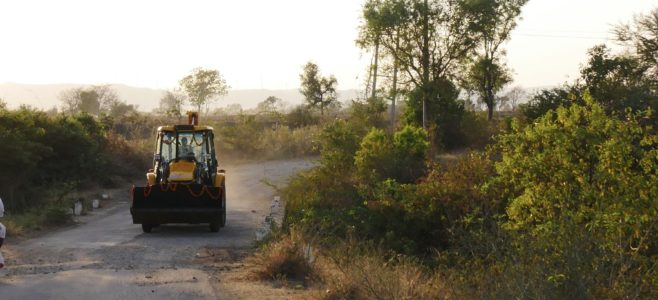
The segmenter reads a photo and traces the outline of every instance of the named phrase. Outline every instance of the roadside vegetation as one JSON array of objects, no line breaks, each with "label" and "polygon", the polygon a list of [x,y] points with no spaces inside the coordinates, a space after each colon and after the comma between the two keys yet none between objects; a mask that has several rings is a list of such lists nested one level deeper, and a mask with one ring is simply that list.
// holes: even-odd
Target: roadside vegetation
[{"label": "roadside vegetation", "polygon": [[[487,52],[488,33],[507,39],[501,28],[485,27],[512,23],[525,1],[367,1],[364,7],[363,46],[379,55],[381,77],[398,78],[398,84],[389,81],[379,90],[371,80],[375,96],[354,105],[345,117],[325,123],[318,137],[320,156],[318,166],[293,178],[283,192],[286,203],[286,219],[270,244],[262,248],[263,277],[280,279],[290,276],[289,267],[304,257],[310,266],[305,274],[293,275],[321,287],[320,299],[511,299],[567,299],[612,298],[645,299],[658,297],[658,137],[655,108],[658,103],[658,21],[658,8],[636,18],[632,23],[614,28],[619,42],[626,50],[617,54],[603,45],[593,47],[577,81],[564,86],[528,94],[526,103],[504,112],[504,101],[518,102],[518,91],[503,93],[506,77],[491,81],[492,76],[504,75],[501,52]],[[465,42],[458,52],[425,52],[424,39],[435,49],[456,46],[440,44],[457,27],[473,33],[465,36],[483,38]],[[455,66],[423,64],[442,60],[436,55],[459,52],[465,56],[455,58]],[[391,119],[386,112],[400,96],[405,107],[398,118]],[[472,111],[470,95],[476,94],[487,112]],[[472,14],[470,3],[493,5],[475,10],[492,15]],[[457,159],[445,160],[441,154],[459,149]],[[444,13],[457,14],[449,18],[438,18]],[[467,69],[456,62],[470,62]],[[430,68],[423,77],[422,68]]]},{"label": "roadside vegetation", "polygon": [[217,70],[195,69],[181,80],[180,87],[163,94],[158,110],[146,114],[121,101],[107,85],[74,89],[61,94],[62,110],[45,112],[26,107],[10,110],[0,100],[0,193],[7,211],[5,221],[10,235],[70,221],[70,208],[80,189],[121,185],[125,179],[141,178],[151,164],[154,127],[184,122],[187,104],[202,112],[202,123],[215,127],[219,162],[317,156],[317,167],[296,175],[281,192],[286,204],[285,219],[258,252],[256,279],[292,281],[321,288],[320,299],[519,299],[658,298],[658,47],[658,8],[613,29],[623,51],[617,53],[604,45],[593,46],[577,80],[562,86],[534,92],[510,87],[512,73],[506,65],[504,47],[526,1],[367,0],[363,8],[363,20],[357,45],[374,56],[364,97],[344,104],[337,101],[335,76],[321,74],[319,66],[309,61],[300,71],[300,90],[307,103],[287,108],[283,99],[268,96],[255,109],[243,110],[238,104],[210,111],[210,104],[230,88]]}]

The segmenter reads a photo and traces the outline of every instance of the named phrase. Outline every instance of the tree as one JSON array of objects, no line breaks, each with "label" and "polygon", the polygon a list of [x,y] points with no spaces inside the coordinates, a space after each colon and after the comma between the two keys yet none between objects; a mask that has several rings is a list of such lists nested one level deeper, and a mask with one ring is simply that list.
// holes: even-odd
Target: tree
[{"label": "tree", "polygon": [[305,105],[301,104],[293,108],[285,117],[287,125],[291,128],[297,128],[309,126],[317,124],[318,122],[317,118],[313,114],[309,107]]},{"label": "tree", "polygon": [[228,93],[229,87],[221,75],[218,70],[194,68],[191,73],[183,78],[179,82],[180,86],[187,96],[191,104],[196,106],[197,111],[201,112],[201,107],[207,105],[217,97],[225,95]]},{"label": "tree", "polygon": [[162,98],[160,100],[159,108],[159,112],[167,116],[181,118],[183,114],[183,105],[185,104],[186,98],[184,94],[178,89],[166,91]]},{"label": "tree", "polygon": [[[370,0],[364,7],[364,21],[361,29],[362,37],[371,37],[363,41],[374,41],[372,37],[377,37],[385,65],[382,69],[383,76],[395,79],[389,93],[394,98],[400,90],[406,97],[406,107],[403,119],[408,124],[421,126],[427,131],[434,152],[440,147],[452,148],[458,146],[456,142],[459,138],[459,128],[464,112],[464,105],[458,101],[459,92],[455,83],[460,76],[460,63],[472,54],[477,41],[477,35],[473,30],[474,15],[467,8],[465,0]],[[371,48],[375,43],[369,42],[362,44]]]},{"label": "tree", "polygon": [[654,88],[658,83],[658,7],[645,15],[643,14],[635,17],[633,23],[618,26],[614,29],[618,40],[623,44],[628,46],[633,50],[643,63],[648,65],[654,75],[653,80]]},{"label": "tree", "polygon": [[658,109],[658,92],[655,85],[656,79],[652,72],[651,65],[644,62],[640,56],[626,54],[618,55],[612,55],[609,49],[604,45],[598,45],[589,50],[589,60],[587,65],[582,68],[581,77],[592,96],[609,113],[616,112],[622,115],[627,107],[637,111],[649,108]]},{"label": "tree", "polygon": [[228,104],[227,106],[218,108],[214,110],[214,114],[228,116],[235,116],[243,114],[244,110],[240,104],[238,103]]},{"label": "tree", "polygon": [[283,101],[279,98],[274,96],[269,96],[263,101],[259,103],[258,102],[257,108],[258,112],[262,113],[266,113],[275,114],[281,109],[283,105]]},{"label": "tree", "polygon": [[63,110],[68,113],[83,112],[93,115],[98,115],[102,113],[111,113],[112,108],[122,104],[125,106],[126,104],[120,101],[116,92],[110,85],[103,85],[99,86],[93,86],[85,88],[74,88],[61,92],[58,99],[63,102],[64,106]]},{"label": "tree", "polygon": [[[372,101],[378,101],[374,99],[377,95],[377,77],[379,66],[379,60],[382,55],[392,61],[391,66],[386,71],[392,72],[392,78],[389,95],[391,101],[390,118],[390,131],[393,132],[395,128],[396,105],[396,101],[398,93],[398,79],[399,63],[393,54],[399,50],[400,46],[400,31],[404,7],[403,1],[393,1],[369,0],[364,4],[363,13],[363,23],[360,27],[359,37],[356,42],[362,49],[374,48],[374,59],[375,63],[372,67],[373,76],[372,93]],[[380,48],[382,52],[380,56]]]},{"label": "tree", "polygon": [[521,110],[527,121],[533,122],[547,113],[562,106],[567,107],[575,103],[582,103],[582,87],[577,85],[571,86],[564,85],[566,86],[550,89],[542,90],[538,92],[525,104],[521,105]]},{"label": "tree", "polygon": [[496,93],[505,85],[511,81],[511,76],[502,62],[501,56],[505,56],[500,46],[509,39],[509,34],[516,26],[516,21],[521,11],[521,7],[525,5],[528,0],[471,0],[466,2],[466,7],[474,17],[474,21],[471,26],[474,33],[478,34],[477,58],[474,60],[468,76],[471,83],[468,87],[477,91],[482,101],[487,105],[488,113],[488,119],[491,120],[496,106]]},{"label": "tree", "polygon": [[300,75],[301,87],[300,91],[305,98],[309,106],[314,107],[319,107],[322,115],[324,115],[324,109],[328,106],[337,101],[336,87],[337,83],[336,78],[332,75],[329,77],[322,77],[319,70],[318,66],[311,62],[309,62],[304,66],[303,71]]},{"label": "tree", "polygon": [[507,105],[511,111],[515,111],[520,102],[527,96],[527,91],[520,86],[515,86],[504,94],[500,99],[499,105]]},{"label": "tree", "polygon": [[480,57],[470,68],[466,76],[466,88],[474,91],[480,96],[479,100],[487,106],[488,114],[488,120],[492,120],[494,110],[498,105],[496,95],[505,85],[512,81],[510,73],[502,64],[495,60],[492,60]]}]

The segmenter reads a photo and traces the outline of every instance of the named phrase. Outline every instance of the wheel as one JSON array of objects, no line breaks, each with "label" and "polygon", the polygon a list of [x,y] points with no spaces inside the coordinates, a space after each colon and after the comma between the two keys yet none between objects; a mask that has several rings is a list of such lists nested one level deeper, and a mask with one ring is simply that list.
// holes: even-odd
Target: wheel
[{"label": "wheel", "polygon": [[142,224],[142,229],[144,233],[151,233],[152,231],[153,225],[151,224]]},{"label": "wheel", "polygon": [[222,211],[219,224],[221,227],[225,227],[226,221],[226,188],[224,187],[222,191],[222,199],[221,197],[222,205]]},{"label": "wheel", "polygon": [[215,222],[211,223],[210,222],[209,227],[211,232],[218,232],[220,228],[220,225],[217,223],[213,223]]}]

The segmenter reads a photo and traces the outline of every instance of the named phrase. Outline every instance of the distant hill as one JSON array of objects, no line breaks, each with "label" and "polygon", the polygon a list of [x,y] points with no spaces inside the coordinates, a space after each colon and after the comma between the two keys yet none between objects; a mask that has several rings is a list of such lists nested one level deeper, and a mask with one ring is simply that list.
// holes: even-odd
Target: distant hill
[{"label": "distant hill", "polygon": [[[10,108],[16,108],[21,105],[28,105],[37,108],[46,110],[55,107],[61,107],[61,102],[57,99],[61,92],[69,89],[87,86],[80,84],[26,84],[4,83],[0,85],[0,98],[7,102]],[[279,90],[249,89],[251,90],[232,90],[213,105],[217,107],[223,107],[232,104],[237,103],[246,109],[253,108],[268,97],[273,96],[280,98],[286,103],[292,105],[296,105],[303,102],[303,97],[297,89]],[[150,112],[159,105],[159,101],[166,90],[128,86],[121,84],[111,84],[111,86],[117,93],[120,99],[130,104],[138,105],[138,110]],[[339,90],[338,92],[340,101],[345,102],[355,98],[359,95],[357,90]]]}]

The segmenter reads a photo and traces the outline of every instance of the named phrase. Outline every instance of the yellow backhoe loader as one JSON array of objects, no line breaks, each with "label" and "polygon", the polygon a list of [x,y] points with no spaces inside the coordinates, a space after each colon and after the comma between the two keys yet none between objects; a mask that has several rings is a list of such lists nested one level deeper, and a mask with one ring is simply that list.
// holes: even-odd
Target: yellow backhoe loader
[{"label": "yellow backhoe loader", "polygon": [[209,224],[210,231],[216,232],[226,224],[226,199],[225,170],[219,170],[213,141],[214,135],[212,126],[198,126],[198,113],[188,113],[188,124],[182,125],[161,126],[157,129],[153,168],[146,174],[147,184],[143,187],[133,186],[131,212],[134,224],[141,224],[144,232],[148,233],[161,224],[178,223],[200,224],[205,223]]}]

